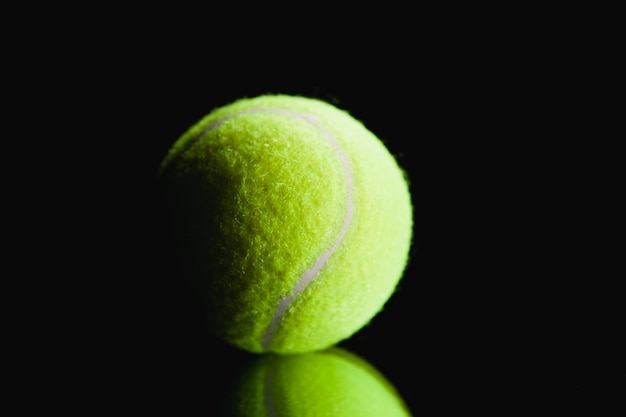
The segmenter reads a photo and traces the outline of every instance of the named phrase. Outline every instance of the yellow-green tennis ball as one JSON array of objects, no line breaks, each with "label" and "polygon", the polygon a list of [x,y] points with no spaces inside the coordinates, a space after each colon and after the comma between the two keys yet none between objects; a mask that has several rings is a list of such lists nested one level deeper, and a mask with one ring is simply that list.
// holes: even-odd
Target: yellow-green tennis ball
[{"label": "yellow-green tennis ball", "polygon": [[214,110],[194,125],[176,141],[162,163],[159,179],[173,213],[176,229],[180,231],[185,263],[201,296],[205,297],[210,325],[216,335],[238,347],[252,352],[299,353],[323,349],[351,336],[369,322],[382,308],[393,293],[406,268],[412,236],[412,205],[405,173],[383,143],[361,123],[347,112],[320,100],[297,96],[268,95],[252,98],[244,98]]},{"label": "yellow-green tennis ball", "polygon": [[363,359],[345,350],[337,348],[331,348],[320,352],[295,355],[265,355],[252,362],[241,374],[225,402],[223,415],[231,417],[411,417],[408,406],[392,383],[379,371]]}]

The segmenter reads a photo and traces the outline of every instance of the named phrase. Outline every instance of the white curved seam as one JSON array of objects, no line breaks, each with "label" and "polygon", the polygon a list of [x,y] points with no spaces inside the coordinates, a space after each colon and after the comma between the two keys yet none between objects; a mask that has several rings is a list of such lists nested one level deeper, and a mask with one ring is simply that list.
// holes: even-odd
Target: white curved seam
[{"label": "white curved seam", "polygon": [[316,119],[311,116],[303,114],[281,111],[296,117],[301,118],[311,123],[323,133],[325,137],[331,144],[341,161],[343,166],[346,179],[347,195],[346,211],[342,227],[336,239],[331,248],[319,256],[313,266],[305,271],[295,286],[291,294],[285,297],[281,297],[279,301],[274,315],[265,333],[262,338],[262,346],[265,351],[270,348],[273,338],[284,315],[297,296],[304,291],[307,287],[319,274],[326,265],[342,241],[352,220],[354,210],[353,195],[353,185],[351,171],[347,157],[337,141],[328,131],[318,124]]}]

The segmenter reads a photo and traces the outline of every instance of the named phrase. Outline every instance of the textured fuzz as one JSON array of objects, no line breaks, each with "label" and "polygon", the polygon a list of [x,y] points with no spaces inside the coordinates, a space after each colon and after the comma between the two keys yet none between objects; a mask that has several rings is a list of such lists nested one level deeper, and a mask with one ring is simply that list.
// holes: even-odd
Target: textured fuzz
[{"label": "textured fuzz", "polygon": [[411,413],[393,385],[375,368],[358,356],[339,348],[332,348],[321,352],[298,355],[266,355],[252,362],[244,371],[230,395],[227,415],[233,417],[281,417],[285,416],[336,417],[356,416],[363,417],[411,417]]},{"label": "textured fuzz", "polygon": [[346,112],[321,101],[302,97],[278,95],[243,99],[213,111],[193,126],[175,143],[161,165],[161,183],[172,208],[187,259],[186,264],[199,292],[206,300],[211,325],[218,336],[241,348],[254,352],[299,353],[326,348],[350,336],[371,320],[393,293],[406,265],[411,241],[412,211],[407,182],[402,170],[380,140]]}]

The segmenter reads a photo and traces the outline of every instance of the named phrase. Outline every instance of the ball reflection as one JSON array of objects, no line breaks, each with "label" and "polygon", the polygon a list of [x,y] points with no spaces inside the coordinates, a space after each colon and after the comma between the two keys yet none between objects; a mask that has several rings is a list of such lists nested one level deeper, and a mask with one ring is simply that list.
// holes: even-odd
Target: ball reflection
[{"label": "ball reflection", "polygon": [[379,371],[362,358],[342,348],[335,347],[322,351],[313,353],[293,355],[262,355],[251,361],[235,379],[233,384],[223,402],[220,416],[241,417],[368,417],[410,417],[411,414],[406,404],[390,381]]}]

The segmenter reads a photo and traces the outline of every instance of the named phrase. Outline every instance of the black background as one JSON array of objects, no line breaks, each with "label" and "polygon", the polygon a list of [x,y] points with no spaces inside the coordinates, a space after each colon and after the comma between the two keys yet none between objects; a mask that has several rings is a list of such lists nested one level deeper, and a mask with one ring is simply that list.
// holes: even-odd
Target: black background
[{"label": "black background", "polygon": [[[624,396],[624,310],[619,286],[624,270],[615,268],[622,247],[617,245],[616,204],[623,187],[616,187],[619,135],[611,128],[619,115],[613,104],[615,55],[584,31],[554,30],[545,22],[536,22],[531,31],[523,22],[473,26],[457,14],[454,25],[441,16],[436,25],[406,17],[388,32],[371,21],[338,29],[341,18],[333,21],[324,36],[298,19],[238,21],[237,31],[196,21],[153,21],[139,13],[127,19],[119,17],[91,38],[89,48],[70,48],[71,64],[38,79],[51,103],[62,97],[72,105],[56,118],[58,134],[78,137],[62,150],[68,162],[55,162],[73,204],[64,211],[68,222],[56,220],[60,233],[67,235],[72,221],[72,268],[79,281],[71,286],[69,314],[69,334],[80,341],[67,349],[80,368],[78,383],[95,396],[89,407],[96,409],[119,404],[145,411],[171,410],[175,415],[211,415],[232,379],[251,356],[211,338],[196,300],[180,279],[180,269],[154,186],[158,165],[173,142],[194,122],[216,107],[245,96],[272,93],[298,94],[323,99],[349,111],[382,139],[408,173],[415,212],[414,240],[409,265],[396,293],[369,325],[340,345],[372,362],[396,387],[415,415],[446,415],[450,411],[491,411],[591,409]],[[80,29],[49,45],[49,51],[84,32]],[[64,194],[56,194],[55,204],[63,205]],[[64,59],[52,52],[53,63]],[[610,28],[598,39],[610,38]]]}]

